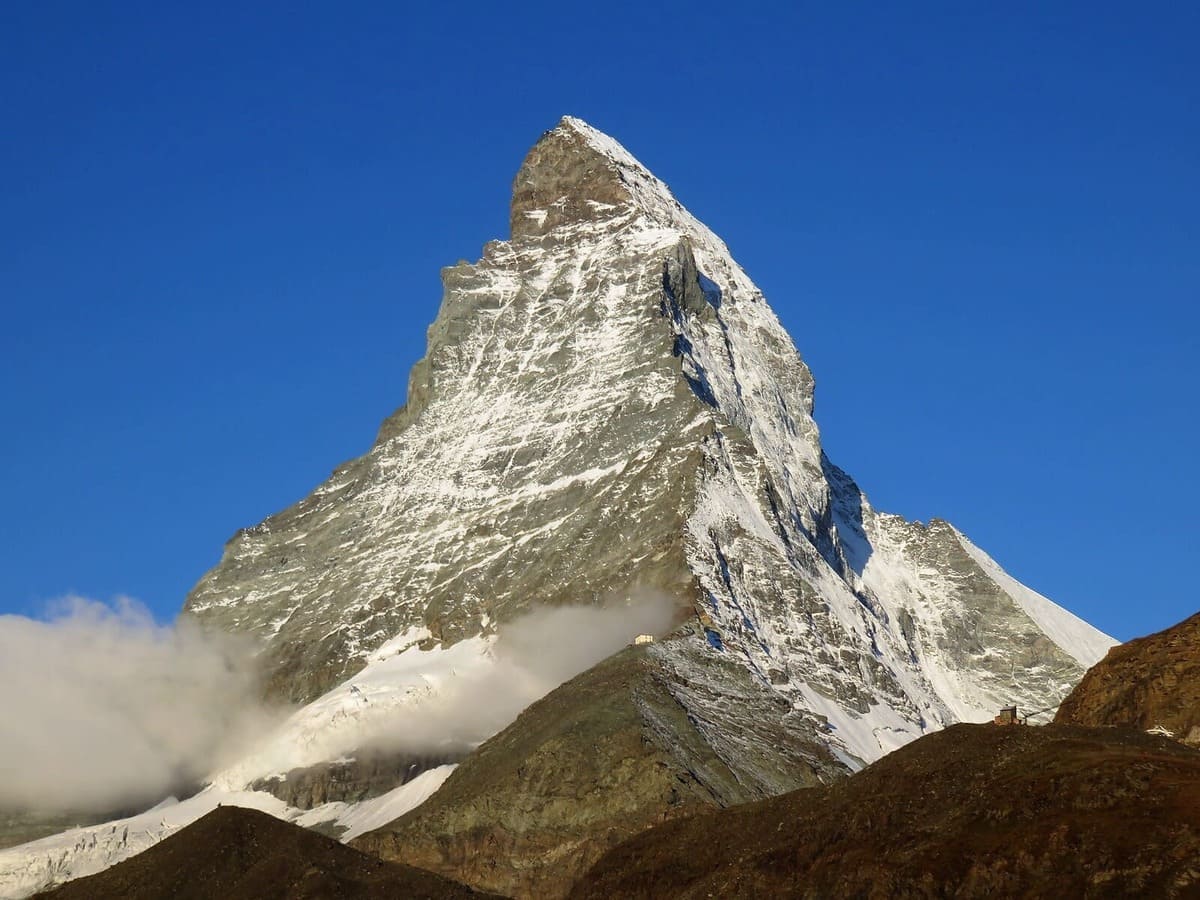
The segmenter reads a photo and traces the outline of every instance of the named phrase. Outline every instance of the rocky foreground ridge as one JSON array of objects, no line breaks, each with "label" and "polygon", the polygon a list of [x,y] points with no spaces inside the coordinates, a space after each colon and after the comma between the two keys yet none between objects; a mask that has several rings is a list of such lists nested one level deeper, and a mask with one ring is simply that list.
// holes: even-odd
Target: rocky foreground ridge
[{"label": "rocky foreground ridge", "polygon": [[840,782],[675,821],[645,831],[604,854],[571,888],[572,900],[600,897],[977,897],[1000,896],[1075,897],[1200,897],[1200,758],[1196,738],[1200,709],[1200,614],[1165,630],[1115,647],[1091,669],[1060,707],[1053,726],[958,725],[922,738]]},{"label": "rocky foreground ridge", "polygon": [[1200,746],[1200,613],[1168,629],[1116,646],[1096,665],[1092,667],[1059,708],[1055,721],[1066,724],[1164,730],[1180,740],[1193,746]]},{"label": "rocky foreground ridge", "polygon": [[844,781],[722,811],[683,819],[649,830],[607,854],[573,889],[571,900],[598,898],[833,897],[892,898],[1057,897],[1200,897],[1200,753],[1168,739],[1131,730],[1082,728],[1075,726],[1013,727],[957,725],[907,746]]},{"label": "rocky foreground ridge", "polygon": [[811,738],[807,721],[735,662],[703,659],[689,634],[661,644],[629,648],[570,681],[529,707],[509,726],[470,755],[428,801],[392,823],[353,840],[353,847],[389,860],[401,861],[507,896],[547,898],[561,896],[608,849],[643,830],[670,819],[756,800],[842,778],[846,770],[821,741]]},{"label": "rocky foreground ridge", "polygon": [[335,897],[368,900],[403,897],[427,900],[471,900],[490,896],[424,871],[361,854],[330,839],[255,810],[223,806],[141,854],[103,872],[76,880],[38,896],[51,900],[209,900],[324,900]]},{"label": "rocky foreground ridge", "polygon": [[[1041,727],[957,725],[918,740],[846,779],[708,813],[684,800],[684,778],[677,785],[687,814],[637,829],[635,836],[608,849],[591,868],[570,874],[549,866],[517,891],[520,896],[590,898],[826,897],[915,898],[1016,896],[1102,898],[1199,896],[1200,888],[1200,753],[1166,737],[1129,729],[1053,725]],[[131,860],[48,893],[47,898],[274,897],[484,897],[448,879],[376,858],[257,812],[225,806]],[[463,876],[478,882],[490,856],[457,860]],[[503,829],[481,829],[479,847],[504,838]],[[568,781],[557,793],[562,803],[579,784]],[[422,858],[422,842],[409,834],[414,857]],[[607,813],[602,798],[588,808],[602,817]],[[550,855],[563,845],[550,841],[544,849]]]}]

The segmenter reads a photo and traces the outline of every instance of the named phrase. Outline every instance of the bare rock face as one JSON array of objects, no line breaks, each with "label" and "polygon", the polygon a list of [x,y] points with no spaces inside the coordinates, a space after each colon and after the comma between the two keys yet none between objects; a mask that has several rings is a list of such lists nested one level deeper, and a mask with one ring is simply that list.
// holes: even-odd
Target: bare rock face
[{"label": "bare rock face", "polygon": [[631,185],[627,183],[620,168],[605,155],[595,152],[589,143],[589,136],[579,129],[558,129],[531,150],[514,181],[510,217],[511,236],[516,239],[542,236],[561,226],[597,221],[612,217],[615,212],[628,212],[635,204]]},{"label": "bare rock face", "polygon": [[462,754],[361,753],[358,758],[325,762],[313,766],[293,769],[278,776],[258,779],[250,783],[249,789],[269,793],[295,809],[310,810],[328,803],[357,803],[378,797],[400,785],[406,784],[423,773],[439,766],[458,763]]},{"label": "bare rock face", "polygon": [[1092,667],[1059,708],[1055,722],[1080,725],[1128,727],[1146,730],[1161,727],[1189,745],[1200,746],[1200,613],[1168,629],[1112,648],[1104,659]]}]

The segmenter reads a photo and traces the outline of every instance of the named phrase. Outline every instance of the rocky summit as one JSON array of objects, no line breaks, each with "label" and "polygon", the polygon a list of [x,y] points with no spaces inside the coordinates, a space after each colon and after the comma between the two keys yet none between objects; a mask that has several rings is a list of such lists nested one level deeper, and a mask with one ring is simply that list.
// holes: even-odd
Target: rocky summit
[{"label": "rocky summit", "polygon": [[[1017,582],[949,523],[915,523],[873,509],[853,479],[826,458],[813,416],[814,378],[763,296],[719,239],[617,142],[577,119],[565,118],[533,146],[514,179],[510,239],[488,243],[480,260],[443,269],[444,296],[402,407],[384,420],[374,445],[293,506],[238,532],[186,600],[184,615],[203,626],[247,635],[258,644],[269,695],[300,707],[250,754],[213,775],[204,791],[173,806],[0,852],[0,896],[12,896],[110,866],[223,803],[240,803],[503,893],[552,897],[608,847],[663,819],[835,781],[922,735],[956,722],[990,719],[1001,704],[1053,709],[1113,641]],[[584,607],[622,610],[633,641],[643,609],[665,598],[675,612],[646,640],[559,687],[513,721],[519,707],[470,735],[437,732],[449,704],[485,712],[506,705],[493,691],[505,666],[503,640],[529,612]]]}]

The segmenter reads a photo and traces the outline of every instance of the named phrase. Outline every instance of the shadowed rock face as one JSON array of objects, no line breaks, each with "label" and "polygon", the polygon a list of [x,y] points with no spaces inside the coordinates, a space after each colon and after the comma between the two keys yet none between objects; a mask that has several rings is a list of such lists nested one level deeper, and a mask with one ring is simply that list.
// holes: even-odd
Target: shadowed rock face
[{"label": "shadowed rock face", "polygon": [[429,801],[393,824],[352,841],[355,848],[458,878],[475,886],[512,896],[540,898],[559,896],[608,848],[650,826],[682,815],[743,802],[843,776],[845,770],[816,739],[815,722],[795,713],[768,688],[751,681],[736,664],[706,665],[689,650],[690,641],[678,639],[646,648],[630,648],[571,681],[527,709],[513,725],[480,747]]},{"label": "shadowed rock face", "polygon": [[1200,613],[1168,629],[1112,648],[1104,659],[1090,669],[1081,682],[1063,702],[1056,716],[1055,722],[1092,726],[1112,726],[1148,729],[1160,726],[1174,733],[1176,738],[1194,746],[1200,746]]},{"label": "shadowed rock face", "polygon": [[224,806],[133,858],[96,875],[82,878],[37,896],[59,900],[159,900],[168,896],[177,900],[288,900],[336,898],[376,898],[419,897],[431,900],[453,900],[485,896],[452,881],[410,867],[383,862],[300,827],[282,822],[259,811]]},{"label": "shadowed rock face", "polygon": [[1135,732],[1053,725],[1040,728],[958,725],[916,741],[840,783],[669,823],[643,833],[606,854],[572,891],[571,899],[754,897],[970,898],[979,897],[1196,897],[1200,886],[1200,753],[1166,739]]}]

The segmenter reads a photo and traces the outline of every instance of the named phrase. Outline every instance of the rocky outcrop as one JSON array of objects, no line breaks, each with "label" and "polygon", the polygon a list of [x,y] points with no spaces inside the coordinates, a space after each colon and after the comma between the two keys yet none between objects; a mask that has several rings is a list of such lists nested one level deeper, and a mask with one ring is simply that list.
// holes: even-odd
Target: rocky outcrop
[{"label": "rocky outcrop", "polygon": [[842,782],[669,823],[643,833],[606,854],[572,891],[571,899],[628,898],[791,897],[797,898],[1196,897],[1200,886],[1200,753],[1163,738],[1136,732],[1061,726],[1003,728],[989,725],[957,725],[914,742]]},{"label": "rocky outcrop", "polygon": [[1200,613],[1168,629],[1112,648],[1104,659],[1092,667],[1059,708],[1055,721],[1069,724],[1126,727],[1142,729],[1162,728],[1170,732],[1178,739],[1195,746],[1200,746]]},{"label": "rocky outcrop", "polygon": [[389,826],[354,840],[353,847],[448,875],[478,887],[511,896],[547,898],[562,894],[607,848],[657,823],[706,809],[719,808],[842,777],[846,770],[816,738],[819,722],[796,713],[771,690],[749,678],[741,666],[698,659],[689,640],[682,638],[622,652],[532,704],[512,725],[477,749],[428,802]]},{"label": "rocky outcrop", "polygon": [[38,895],[52,900],[159,900],[168,896],[177,900],[323,900],[327,898],[373,898],[420,897],[429,900],[462,900],[487,897],[462,885],[427,872],[370,857],[296,825],[287,824],[258,811],[224,806],[138,855],[107,870]]}]

